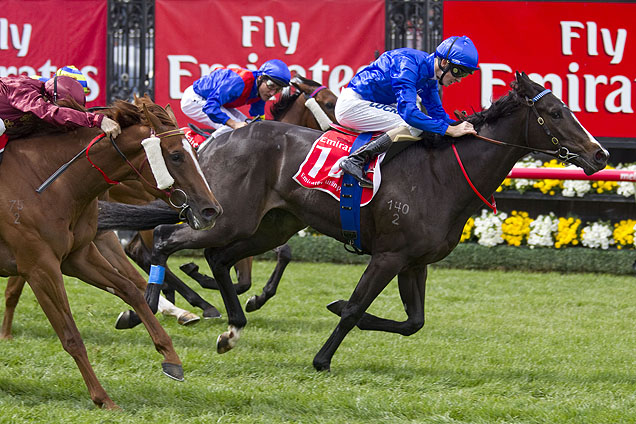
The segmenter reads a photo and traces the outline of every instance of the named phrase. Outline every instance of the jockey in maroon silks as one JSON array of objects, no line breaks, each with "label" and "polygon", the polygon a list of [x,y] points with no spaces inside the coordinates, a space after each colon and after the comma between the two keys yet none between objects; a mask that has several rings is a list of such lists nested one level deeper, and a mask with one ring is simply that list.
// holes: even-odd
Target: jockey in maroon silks
[{"label": "jockey in maroon silks", "polygon": [[67,76],[56,76],[45,82],[25,76],[0,78],[0,143],[2,143],[0,153],[4,150],[4,146],[8,140],[27,135],[31,132],[34,120],[38,119],[54,125],[69,127],[98,127],[108,136],[116,137],[121,131],[119,124],[113,120],[100,114],[91,113],[57,105],[57,101],[67,98],[73,98],[79,105],[85,106],[85,96],[83,86],[76,80]]},{"label": "jockey in maroon silks", "polygon": [[199,79],[186,89],[181,101],[181,108],[184,114],[195,121],[216,129],[212,136],[216,137],[225,132],[245,126],[247,117],[236,108],[246,105],[251,105],[249,112],[251,116],[259,117],[264,115],[265,102],[285,87],[289,85],[291,77],[290,71],[285,63],[277,59],[273,59],[266,62],[256,71],[239,68],[217,68]]}]

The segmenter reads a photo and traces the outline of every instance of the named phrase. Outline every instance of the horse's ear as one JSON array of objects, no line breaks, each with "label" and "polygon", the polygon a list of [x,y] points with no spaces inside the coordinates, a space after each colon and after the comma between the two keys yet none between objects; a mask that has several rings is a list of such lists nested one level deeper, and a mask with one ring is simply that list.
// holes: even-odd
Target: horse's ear
[{"label": "horse's ear", "polygon": [[178,125],[176,117],[173,110],[170,105],[171,104],[167,104],[164,109],[165,109],[171,119],[174,124],[175,127],[178,127]]},{"label": "horse's ear", "polygon": [[150,125],[155,131],[159,131],[158,130],[161,125],[161,121],[154,114],[149,111],[146,105],[147,104],[143,104],[143,110],[146,117],[146,118],[150,124]]}]

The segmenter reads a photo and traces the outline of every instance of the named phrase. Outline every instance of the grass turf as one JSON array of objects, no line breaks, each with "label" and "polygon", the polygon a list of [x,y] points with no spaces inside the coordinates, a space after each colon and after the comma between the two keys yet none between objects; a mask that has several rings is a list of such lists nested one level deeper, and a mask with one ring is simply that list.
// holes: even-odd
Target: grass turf
[{"label": "grass turf", "polygon": [[[179,383],[161,375],[161,356],[155,351],[143,326],[127,331],[114,330],[114,319],[125,306],[118,298],[69,278],[66,284],[71,306],[98,378],[123,411],[113,412],[95,409],[73,360],[65,353],[28,287],[15,314],[14,340],[0,342],[0,423],[44,422],[51,423],[515,423],[636,423],[636,380],[633,325],[636,314],[636,279],[626,276],[430,269],[426,305],[426,326],[412,337],[353,329],[334,356],[331,373],[318,373],[311,367],[313,357],[338,322],[324,306],[335,299],[348,298],[365,266],[316,263],[291,263],[276,296],[261,310],[247,315],[249,322],[236,349],[221,356],[215,352],[216,337],[228,327],[225,319],[203,321],[193,327],[180,327],[174,318],[160,317],[184,364],[186,382]],[[394,280],[369,310],[383,317],[402,320],[404,315]],[[256,261],[253,286],[241,300],[258,293],[274,266],[270,261]],[[198,288],[199,293],[225,313],[219,293]],[[174,270],[184,258],[170,259]],[[184,300],[177,298],[177,306],[185,307]]]}]

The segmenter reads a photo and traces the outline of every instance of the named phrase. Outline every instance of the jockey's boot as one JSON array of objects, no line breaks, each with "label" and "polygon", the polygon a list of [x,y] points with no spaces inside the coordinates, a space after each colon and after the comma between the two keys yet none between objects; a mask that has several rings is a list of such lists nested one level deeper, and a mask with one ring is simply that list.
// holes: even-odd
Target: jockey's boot
[{"label": "jockey's boot", "polygon": [[373,187],[373,182],[369,179],[366,176],[363,169],[364,165],[371,159],[376,156],[387,151],[392,144],[392,141],[388,134],[384,134],[374,140],[373,140],[361,147],[355,152],[342,161],[339,166],[343,171],[351,175],[359,182],[362,187]]}]

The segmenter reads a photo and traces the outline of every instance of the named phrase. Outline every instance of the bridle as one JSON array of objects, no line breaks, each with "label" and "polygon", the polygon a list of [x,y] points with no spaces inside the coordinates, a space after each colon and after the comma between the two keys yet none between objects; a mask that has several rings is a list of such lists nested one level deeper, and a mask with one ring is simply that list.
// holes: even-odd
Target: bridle
[{"label": "bridle", "polygon": [[528,112],[528,117],[526,121],[525,134],[526,145],[529,138],[529,130],[530,116],[531,110],[534,114],[537,122],[543,129],[552,142],[557,148],[556,150],[539,149],[533,147],[513,144],[500,141],[479,135],[476,135],[477,138],[494,144],[502,145],[525,149],[534,152],[544,153],[554,157],[564,162],[567,162],[580,156],[579,154],[571,153],[568,148],[561,145],[557,137],[553,135],[544,120],[540,115],[535,106],[538,101],[547,94],[551,93],[551,89],[545,89],[534,97],[532,98],[525,97],[525,105],[529,107]]},{"label": "bridle", "polygon": [[313,115],[321,129],[326,132],[330,128],[331,120],[326,113],[325,113],[317,102],[315,97],[323,90],[328,87],[321,85],[314,90],[311,94],[304,93],[305,99],[306,97],[305,105]]},{"label": "bridle", "polygon": [[[525,149],[534,152],[539,152],[547,154],[556,158],[564,162],[568,162],[571,160],[580,156],[579,154],[572,153],[565,147],[561,145],[557,137],[554,136],[537,110],[535,104],[543,97],[551,92],[550,88],[544,90],[532,98],[525,97],[525,105],[529,107],[528,112],[528,116],[526,120],[525,135],[526,144],[528,144],[529,136],[530,113],[533,112],[536,118],[537,123],[543,128],[546,134],[550,139],[553,145],[557,146],[556,150],[537,149],[529,146],[513,144],[493,139],[479,135],[474,135],[479,139],[486,141],[493,144]],[[469,185],[480,199],[496,213],[497,213],[496,203],[493,195],[489,201],[478,191],[470,179],[464,167],[455,145],[453,142],[452,147],[459,165]]]},{"label": "bridle", "polygon": [[[187,194],[181,189],[175,189],[172,185],[166,189],[161,189],[151,183],[141,174],[141,171],[148,160],[147,156],[142,165],[138,170],[130,161],[119,147],[113,138],[109,137],[112,144],[116,151],[136,174],[142,182],[153,189],[164,193],[167,197],[169,202],[175,209],[180,209],[179,217],[185,220],[185,214],[190,207]],[[99,136],[94,138],[89,144],[86,149],[86,156],[92,167],[96,169],[100,172],[107,183],[113,185],[118,184],[121,182],[110,179],[103,170],[92,161],[89,156],[90,148],[101,139],[105,137],[105,133]],[[156,137],[160,139],[178,135],[185,135],[183,131],[179,129],[175,129],[156,134],[154,129],[151,127],[150,137]],[[183,201],[180,205],[173,197],[177,193],[183,196]]]}]

